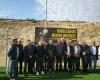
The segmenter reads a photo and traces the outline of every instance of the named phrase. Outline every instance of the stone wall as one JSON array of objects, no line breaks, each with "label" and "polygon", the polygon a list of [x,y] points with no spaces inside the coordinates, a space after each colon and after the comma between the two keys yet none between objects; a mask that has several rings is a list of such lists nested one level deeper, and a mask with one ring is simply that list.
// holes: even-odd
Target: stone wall
[{"label": "stone wall", "polygon": [[[8,43],[11,44],[11,40],[14,38],[21,38],[23,40],[23,44],[25,44],[26,40],[29,39],[33,40],[35,35],[34,36],[35,32],[35,27],[42,27],[46,24],[43,21],[35,23],[33,23],[30,21],[13,20],[0,20],[0,66],[5,66],[6,62],[6,57],[5,59],[6,54],[7,42],[7,29],[8,31]],[[74,27],[78,29],[78,40],[83,40],[81,39],[88,40],[96,40],[94,41],[99,42],[100,40],[100,23],[93,23],[77,22],[63,21],[61,22],[48,22],[48,27],[52,27],[59,28],[57,27],[62,28],[60,27],[65,28],[69,28]]]}]

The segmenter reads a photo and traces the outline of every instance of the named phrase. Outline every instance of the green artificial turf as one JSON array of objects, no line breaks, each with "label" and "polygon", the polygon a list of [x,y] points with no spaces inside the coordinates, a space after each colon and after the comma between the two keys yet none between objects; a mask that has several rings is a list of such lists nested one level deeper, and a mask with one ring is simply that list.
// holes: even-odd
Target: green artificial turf
[{"label": "green artificial turf", "polygon": [[[96,73],[77,73],[73,72],[75,73],[63,72],[65,71],[60,72],[48,73],[47,73],[44,75],[36,76],[35,74],[27,75],[26,77],[22,74],[19,75],[19,79],[17,80],[100,80],[100,69],[98,68]],[[7,80],[5,73],[5,68],[0,68],[0,80]],[[9,80],[9,79],[8,78],[8,80]]]}]

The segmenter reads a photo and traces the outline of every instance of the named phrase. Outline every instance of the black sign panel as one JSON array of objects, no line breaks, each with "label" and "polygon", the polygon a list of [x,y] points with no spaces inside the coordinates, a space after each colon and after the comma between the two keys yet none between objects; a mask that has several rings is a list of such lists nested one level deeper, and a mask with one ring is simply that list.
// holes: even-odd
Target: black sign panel
[{"label": "black sign panel", "polygon": [[73,40],[77,40],[77,29],[75,28],[45,28],[48,30],[46,34],[44,34],[44,28],[38,27],[36,27],[35,30],[35,40],[38,41],[40,39],[41,35],[46,37],[46,41],[47,40],[51,39],[56,40],[60,38],[63,38]]}]

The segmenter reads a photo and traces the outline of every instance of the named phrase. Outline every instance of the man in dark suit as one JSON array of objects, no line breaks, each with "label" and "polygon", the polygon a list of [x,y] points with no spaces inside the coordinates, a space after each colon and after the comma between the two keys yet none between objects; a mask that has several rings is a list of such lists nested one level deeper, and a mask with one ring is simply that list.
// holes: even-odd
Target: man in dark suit
[{"label": "man in dark suit", "polygon": [[46,53],[48,58],[47,59],[48,65],[47,63],[47,68],[49,72],[55,71],[54,70],[54,60],[56,53],[56,48],[53,44],[53,41],[51,40],[49,40],[48,45],[46,47]]},{"label": "man in dark suit", "polygon": [[20,39],[18,42],[19,54],[19,59],[18,57],[19,65],[19,72],[22,73],[22,67],[24,54],[23,53],[23,48],[22,41]]},{"label": "man in dark suit", "polygon": [[[88,68],[89,68],[88,72],[92,72],[92,64],[93,54],[92,49],[94,52],[93,48],[94,50],[94,46],[91,46],[91,43],[89,41],[88,45],[88,49],[87,60]],[[96,48],[95,46],[95,50],[96,52]]]},{"label": "man in dark suit", "polygon": [[73,55],[72,57],[73,53],[73,50],[74,52],[73,47],[71,44],[71,41],[68,41],[66,42],[67,44],[64,49],[64,53],[65,57],[64,56],[65,60],[64,66],[65,70],[66,68],[67,63],[68,65],[69,72],[72,72],[73,67],[72,69],[73,65]]},{"label": "man in dark suit", "polygon": [[96,65],[98,58],[98,46],[95,45],[95,42],[91,42],[93,43],[88,47],[90,47],[90,51],[92,55],[93,68],[93,71],[95,74],[96,70]]},{"label": "man in dark suit", "polygon": [[61,42],[63,49],[62,47],[63,50],[62,51],[64,64],[64,71],[67,71],[68,69],[67,65],[66,65],[68,62],[66,58],[66,54],[65,54],[64,50],[66,47],[66,40],[63,38],[61,38]]},{"label": "man in dark suit", "polygon": [[82,59],[83,71],[84,72],[88,72],[87,67],[88,69],[88,57],[87,59],[88,51],[88,46],[84,41],[83,43],[80,47],[81,51],[80,49],[80,54]]},{"label": "man in dark suit", "polygon": [[44,70],[47,71],[47,66],[48,60],[47,62],[48,58],[46,52],[46,47],[47,45],[45,41],[43,40],[41,40],[43,44],[44,50],[45,51],[44,54]]},{"label": "man in dark suit", "polygon": [[33,50],[32,46],[32,42],[29,40],[27,40],[27,44],[24,48],[24,72],[26,75],[26,71],[27,65],[28,63],[28,73],[32,73],[32,63],[31,63],[33,55],[34,54],[32,48]]},{"label": "man in dark suit", "polygon": [[73,59],[73,63],[74,71],[78,72],[77,71],[79,72],[80,70],[80,46],[76,40],[74,43],[74,48],[73,46],[74,50]]},{"label": "man in dark suit", "polygon": [[44,71],[44,62],[45,52],[43,44],[43,41],[39,41],[38,43],[36,56],[36,70],[37,72],[36,73],[37,77],[40,73],[44,75],[45,74]]},{"label": "man in dark suit", "polygon": [[33,68],[35,71],[35,67],[36,57],[37,48],[36,45],[34,41],[31,42],[31,45],[32,55],[33,53],[32,58],[30,63],[31,65],[31,74],[33,72]]},{"label": "man in dark suit", "polygon": [[62,61],[63,51],[63,47],[61,43],[61,40],[59,38],[58,41],[56,45],[57,52],[56,55],[56,68],[57,72],[59,69],[61,72],[62,68]]}]

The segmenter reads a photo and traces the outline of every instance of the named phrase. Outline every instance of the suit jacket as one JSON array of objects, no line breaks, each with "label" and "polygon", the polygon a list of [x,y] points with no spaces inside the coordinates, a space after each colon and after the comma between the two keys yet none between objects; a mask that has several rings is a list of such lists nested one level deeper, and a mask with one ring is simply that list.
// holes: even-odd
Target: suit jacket
[{"label": "suit jacket", "polygon": [[45,56],[45,51],[44,46],[37,46],[37,51],[36,55],[37,59],[42,58],[46,57]]},{"label": "suit jacket", "polygon": [[93,56],[93,52],[91,52],[91,46],[88,46],[88,56]]},{"label": "suit jacket", "polygon": [[18,45],[19,51],[19,59],[18,57],[19,61],[22,61],[24,56],[23,49],[23,45],[21,44]]},{"label": "suit jacket", "polygon": [[[80,55],[83,56],[87,56],[89,53],[89,49],[88,45],[80,45]],[[85,54],[82,53],[85,52]]]},{"label": "suit jacket", "polygon": [[62,57],[63,55],[63,48],[62,44],[56,44],[56,49],[57,53],[56,51],[56,56],[58,56]]},{"label": "suit jacket", "polygon": [[[70,48],[70,53],[72,57],[74,53],[74,49],[73,46],[69,46]],[[65,54],[66,53],[68,52],[67,47],[67,45],[63,47],[64,52],[64,55],[64,56],[68,56]]]},{"label": "suit jacket", "polygon": [[32,55],[32,57],[36,57],[37,49],[36,45],[31,45]]},{"label": "suit jacket", "polygon": [[78,50],[77,54],[75,54],[75,46],[73,47],[74,51],[74,54],[73,55],[77,57],[80,57],[80,46],[77,46]]},{"label": "suit jacket", "polygon": [[56,51],[57,53],[56,48],[54,45],[49,45],[49,43],[46,47],[46,53],[47,57],[54,58],[52,57],[56,56]]},{"label": "suit jacket", "polygon": [[96,46],[96,58],[98,61],[98,50],[99,46]]},{"label": "suit jacket", "polygon": [[24,60],[29,60],[31,55],[32,56],[33,56],[32,47],[33,46],[26,45],[24,48]]},{"label": "suit jacket", "polygon": [[[98,60],[98,46],[96,46],[96,60]],[[89,48],[89,52],[92,57],[93,55],[93,53],[91,49],[90,50]],[[89,47],[91,48],[91,46]]]}]

